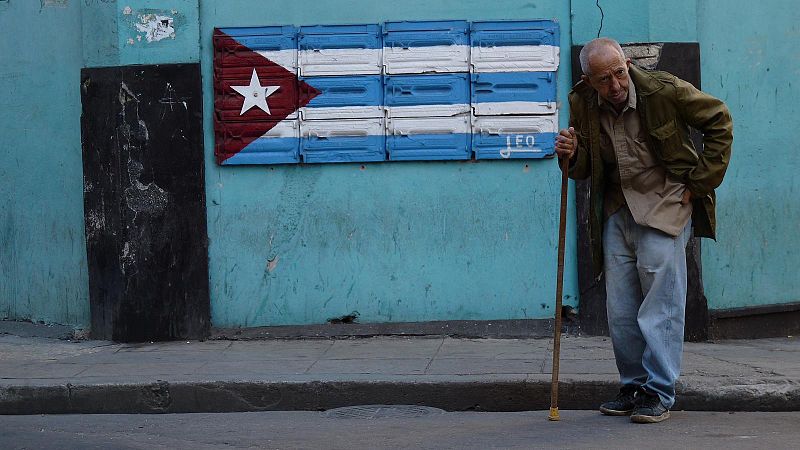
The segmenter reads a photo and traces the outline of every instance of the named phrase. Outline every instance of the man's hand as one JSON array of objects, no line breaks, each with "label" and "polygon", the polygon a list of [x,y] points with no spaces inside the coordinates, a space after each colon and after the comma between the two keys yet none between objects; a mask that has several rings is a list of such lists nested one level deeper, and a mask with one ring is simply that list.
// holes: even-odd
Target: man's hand
[{"label": "man's hand", "polygon": [[564,158],[571,159],[578,145],[577,136],[573,127],[569,127],[568,129],[562,129],[556,137],[555,151],[560,158]]},{"label": "man's hand", "polygon": [[681,204],[685,205],[690,203],[692,199],[692,195],[690,190],[687,188],[682,195]]}]

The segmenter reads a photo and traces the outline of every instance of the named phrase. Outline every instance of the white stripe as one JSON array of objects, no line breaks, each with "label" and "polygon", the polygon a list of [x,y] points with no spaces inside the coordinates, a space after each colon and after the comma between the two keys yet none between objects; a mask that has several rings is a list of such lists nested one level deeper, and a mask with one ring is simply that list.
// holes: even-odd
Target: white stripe
[{"label": "white stripe", "polygon": [[437,117],[415,118],[395,118],[389,119],[387,126],[387,135],[406,135],[429,134],[467,134],[471,132],[469,116],[458,116],[456,117]]},{"label": "white stripe", "polygon": [[271,51],[256,51],[256,53],[273,62],[280,65],[293,74],[297,73],[297,49],[283,49],[285,50]]},{"label": "white stripe", "polygon": [[471,64],[475,73],[484,72],[508,72],[531,71],[554,71],[558,68],[560,51],[559,47],[546,45],[537,46],[527,45],[523,46],[506,46],[486,47],[474,46],[471,50]]},{"label": "white stripe", "polygon": [[315,120],[322,119],[340,119],[363,118],[375,118],[384,116],[384,108],[380,105],[372,106],[355,106],[333,107],[302,107],[300,110],[300,115],[302,119],[311,119]]},{"label": "white stripe", "polygon": [[442,46],[408,47],[384,47],[383,62],[387,74],[430,73],[469,72],[469,55],[470,49],[468,45],[444,45]]},{"label": "white stripe", "polygon": [[296,119],[288,119],[288,118],[281,121],[274,127],[267,131],[261,138],[290,138],[292,137],[297,138],[299,135],[299,121]]},{"label": "white stripe", "polygon": [[473,112],[477,115],[500,115],[523,114],[551,114],[555,113],[557,107],[556,102],[536,102],[513,101],[509,102],[488,102],[472,103]]},{"label": "white stripe", "polygon": [[[520,115],[557,114],[557,102],[482,102],[472,104],[473,112],[478,116],[507,115]],[[304,107],[300,109],[300,119],[313,120],[373,118],[384,116],[384,106],[372,106],[317,107]],[[393,107],[386,107],[386,117],[445,117],[456,116],[469,113],[469,106],[465,104],[456,104],[454,105],[424,105]]]},{"label": "white stripe", "polygon": [[301,137],[322,137],[326,138],[337,137],[346,137],[376,135],[382,135],[385,133],[384,118],[374,118],[370,119],[327,120],[317,120],[303,121],[301,124]]},{"label": "white stripe", "polygon": [[472,123],[473,127],[473,133],[478,134],[501,135],[527,134],[536,133],[555,133],[557,129],[557,115],[549,116],[518,116],[482,117],[473,117]]},{"label": "white stripe", "polygon": [[301,50],[298,54],[298,62],[301,76],[322,76],[368,74],[382,74],[382,49],[331,49]]},{"label": "white stripe", "polygon": [[256,52],[294,72],[294,68],[299,66],[299,73],[303,76],[325,76],[371,74],[392,74],[465,72],[481,72],[556,71],[560,60],[560,47],[546,45],[502,46],[488,47],[455,45],[449,46],[412,47],[407,48],[391,47],[380,49],[336,49],[261,51]]},{"label": "white stripe", "polygon": [[471,104],[443,104],[441,105],[425,105],[403,106],[387,107],[387,117],[444,117],[455,116],[469,113]]}]

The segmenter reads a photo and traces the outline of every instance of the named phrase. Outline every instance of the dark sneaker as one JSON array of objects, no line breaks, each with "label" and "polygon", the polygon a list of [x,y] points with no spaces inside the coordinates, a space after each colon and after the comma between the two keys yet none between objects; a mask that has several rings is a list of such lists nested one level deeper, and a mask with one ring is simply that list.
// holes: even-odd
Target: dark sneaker
[{"label": "dark sneaker", "polygon": [[662,404],[659,396],[644,391],[640,391],[637,395],[637,405],[631,416],[631,421],[637,423],[657,423],[665,420],[670,417],[670,411]]},{"label": "dark sneaker", "polygon": [[616,416],[621,416],[630,415],[634,410],[636,406],[636,393],[637,391],[635,386],[627,385],[621,388],[615,399],[601,404],[599,409],[602,414]]}]

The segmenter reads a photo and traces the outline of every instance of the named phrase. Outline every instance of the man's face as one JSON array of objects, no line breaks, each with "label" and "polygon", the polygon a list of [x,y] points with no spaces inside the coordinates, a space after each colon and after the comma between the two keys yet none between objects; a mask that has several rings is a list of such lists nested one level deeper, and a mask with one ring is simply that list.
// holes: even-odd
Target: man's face
[{"label": "man's face", "polygon": [[599,96],[614,105],[618,106],[627,102],[629,86],[630,80],[628,70],[630,62],[617,52],[614,48],[609,47],[598,50],[592,53],[589,59],[589,69],[590,75],[583,75],[583,79],[586,81],[598,92]]}]

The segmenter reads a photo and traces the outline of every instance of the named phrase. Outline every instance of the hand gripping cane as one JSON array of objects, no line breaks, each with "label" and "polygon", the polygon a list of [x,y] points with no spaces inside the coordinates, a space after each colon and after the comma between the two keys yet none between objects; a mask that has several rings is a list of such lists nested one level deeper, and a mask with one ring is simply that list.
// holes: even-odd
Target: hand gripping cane
[{"label": "hand gripping cane", "polygon": [[558,256],[554,332],[552,372],[551,391],[551,403],[548,420],[553,421],[559,421],[560,419],[558,408],[558,381],[560,356],[561,320],[564,263],[566,220],[567,206],[569,157],[565,157],[560,160],[562,173],[561,182],[561,197],[559,227]]}]

